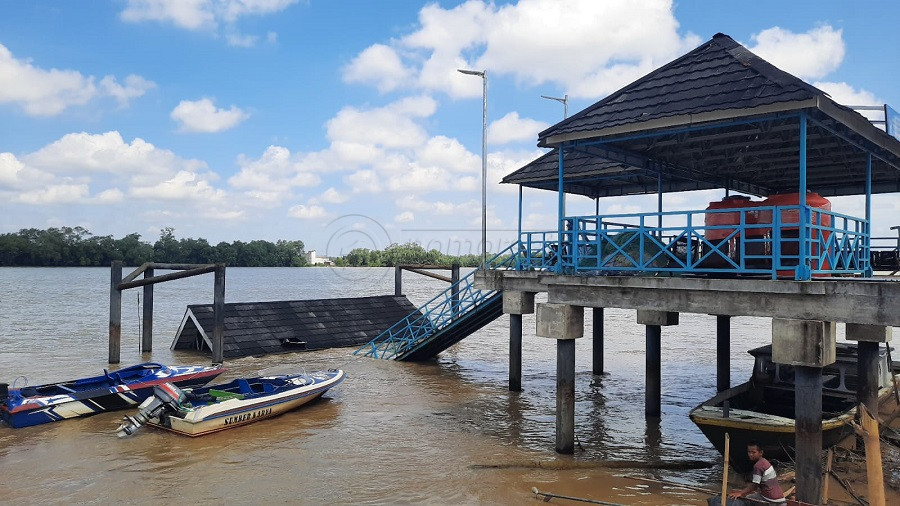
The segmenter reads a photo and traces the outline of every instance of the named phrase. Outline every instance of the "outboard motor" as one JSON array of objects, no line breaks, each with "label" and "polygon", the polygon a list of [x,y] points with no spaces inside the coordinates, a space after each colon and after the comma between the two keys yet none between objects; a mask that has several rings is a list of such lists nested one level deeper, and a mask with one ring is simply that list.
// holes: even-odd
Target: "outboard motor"
[{"label": "outboard motor", "polygon": [[184,392],[173,384],[167,382],[160,385],[154,386],[153,395],[140,404],[138,413],[133,416],[125,416],[122,423],[117,430],[118,437],[125,437],[134,433],[149,420],[157,417],[165,410],[177,411],[180,404],[185,401],[186,397]]},{"label": "outboard motor", "polygon": [[4,402],[8,399],[9,395],[8,390],[8,384],[6,383],[0,383],[0,402]]}]

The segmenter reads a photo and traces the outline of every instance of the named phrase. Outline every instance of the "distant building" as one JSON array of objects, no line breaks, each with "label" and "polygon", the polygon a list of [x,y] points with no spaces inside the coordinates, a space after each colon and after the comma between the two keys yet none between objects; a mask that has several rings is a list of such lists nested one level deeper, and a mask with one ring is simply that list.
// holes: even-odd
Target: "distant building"
[{"label": "distant building", "polygon": [[315,250],[311,250],[306,253],[306,260],[309,265],[334,265],[334,262],[330,258],[326,257],[318,257]]}]

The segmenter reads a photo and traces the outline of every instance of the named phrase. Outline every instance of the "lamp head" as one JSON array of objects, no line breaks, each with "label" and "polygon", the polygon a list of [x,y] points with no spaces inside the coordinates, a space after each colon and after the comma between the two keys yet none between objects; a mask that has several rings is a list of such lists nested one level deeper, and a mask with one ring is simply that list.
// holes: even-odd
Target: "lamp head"
[{"label": "lamp head", "polygon": [[458,69],[457,68],[458,72],[469,75],[473,75],[478,76],[483,78],[485,74],[485,72],[484,71],[480,71],[465,69]]}]

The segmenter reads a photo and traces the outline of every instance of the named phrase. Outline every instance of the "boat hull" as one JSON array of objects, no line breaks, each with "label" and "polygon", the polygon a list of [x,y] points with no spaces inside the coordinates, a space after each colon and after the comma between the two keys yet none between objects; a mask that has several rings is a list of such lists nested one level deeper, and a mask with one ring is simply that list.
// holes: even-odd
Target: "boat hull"
[{"label": "boat hull", "polygon": [[[744,393],[752,387],[749,382],[725,391],[690,412],[690,418],[700,429],[710,442],[721,454],[725,454],[725,433],[730,436],[729,463],[734,470],[740,473],[748,473],[752,471],[752,463],[747,456],[746,449],[749,442],[754,441],[760,444],[767,459],[788,462],[794,459],[795,437],[795,420],[789,417],[770,415],[753,411],[738,409],[730,409],[727,417],[723,416],[722,401]],[[850,423],[855,417],[856,411],[855,407],[833,416],[822,419],[822,448],[826,449],[835,446],[854,432]],[[879,392],[879,403],[889,400],[893,389],[885,388]]]},{"label": "boat hull", "polygon": [[[342,382],[346,375],[340,370],[317,373],[322,377],[316,377],[314,382],[308,385],[304,385],[281,392],[259,395],[244,399],[230,399],[212,404],[189,409],[176,414],[167,414],[150,420],[149,424],[188,436],[195,437],[241,426],[277,416],[300,407],[319,398],[330,389]],[[217,386],[199,389],[204,392]]]},{"label": "boat hull", "polygon": [[[0,417],[10,427],[21,428],[133,407],[139,404],[152,395],[154,386],[167,382],[186,388],[206,384],[224,371],[222,367],[188,366],[162,367],[132,383],[113,372],[101,376],[19,389],[10,389],[9,398],[0,404]],[[53,395],[39,395],[43,391],[55,391]],[[74,390],[69,393],[61,393],[60,388]],[[76,390],[65,385],[81,389]],[[26,395],[33,392],[38,395]]]}]

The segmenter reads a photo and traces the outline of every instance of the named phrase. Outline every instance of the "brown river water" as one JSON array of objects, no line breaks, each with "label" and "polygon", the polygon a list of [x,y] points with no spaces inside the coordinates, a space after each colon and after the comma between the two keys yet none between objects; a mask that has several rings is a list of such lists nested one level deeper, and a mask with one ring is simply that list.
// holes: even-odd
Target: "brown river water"
[{"label": "brown river water", "polygon": [[[585,337],[576,341],[576,455],[555,454],[555,341],[534,336],[534,315],[524,316],[523,392],[508,392],[508,318],[504,316],[427,363],[404,363],[352,356],[352,348],[228,360],[221,381],[244,375],[337,368],[347,371],[347,379],[318,402],[270,420],[193,439],[146,427],[130,438],[118,439],[114,432],[125,411],[19,429],[0,426],[0,501],[9,504],[89,503],[295,504],[538,504],[532,489],[623,504],[705,504],[705,494],[630,479],[631,475],[717,488],[722,465],[700,470],[605,469],[593,466],[601,461],[722,460],[687,416],[690,409],[715,392],[715,317],[683,314],[680,326],[663,329],[662,420],[650,423],[644,419],[644,328],[636,324],[634,311],[606,309],[606,375],[591,374],[591,312],[586,310]],[[98,374],[107,365],[108,268],[0,268],[0,381],[35,384]],[[228,268],[226,276],[226,302],[363,296],[393,293],[393,268]],[[154,352],[139,353],[139,289],[123,294],[122,366],[148,360],[176,364],[209,363],[209,355],[168,350],[188,303],[212,303],[213,276],[207,275],[155,285]],[[732,321],[732,383],[745,382],[753,365],[747,349],[772,342],[768,319],[735,317]],[[404,272],[404,291],[417,306],[446,288],[440,281]],[[577,504],[554,498],[554,504]]]}]

